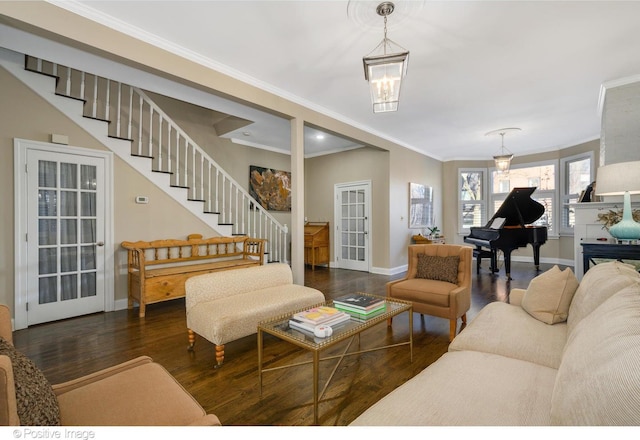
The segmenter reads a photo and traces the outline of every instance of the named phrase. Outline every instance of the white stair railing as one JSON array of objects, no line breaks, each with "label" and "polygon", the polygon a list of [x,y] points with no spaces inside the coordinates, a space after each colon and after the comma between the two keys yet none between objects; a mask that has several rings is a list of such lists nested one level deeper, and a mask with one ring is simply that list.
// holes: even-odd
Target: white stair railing
[{"label": "white stair railing", "polygon": [[25,61],[25,69],[57,78],[56,94],[84,101],[84,116],[90,118],[108,122],[108,136],[131,141],[131,155],[151,158],[151,171],[170,174],[170,185],[187,189],[187,199],[197,201],[202,201],[204,212],[218,214],[218,225],[231,225],[233,235],[246,235],[267,240],[266,250],[268,261],[288,262],[287,251],[287,226],[281,224],[267,211],[199,146],[161,109],[141,89],[27,55]]}]

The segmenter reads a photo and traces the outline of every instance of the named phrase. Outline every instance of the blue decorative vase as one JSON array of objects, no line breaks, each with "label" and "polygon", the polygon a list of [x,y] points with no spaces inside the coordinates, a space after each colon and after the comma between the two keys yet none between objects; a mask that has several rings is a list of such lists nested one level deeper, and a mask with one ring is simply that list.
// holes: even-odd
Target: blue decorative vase
[{"label": "blue decorative vase", "polygon": [[609,228],[609,233],[615,238],[619,240],[636,240],[640,239],[640,223],[633,220],[630,199],[630,194],[627,190],[624,195],[623,217],[621,221]]}]

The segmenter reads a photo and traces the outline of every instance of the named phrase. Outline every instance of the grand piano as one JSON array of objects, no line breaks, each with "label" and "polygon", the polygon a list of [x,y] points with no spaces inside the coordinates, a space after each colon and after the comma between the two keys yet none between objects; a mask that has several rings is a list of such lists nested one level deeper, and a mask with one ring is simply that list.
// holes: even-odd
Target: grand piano
[{"label": "grand piano", "polygon": [[481,258],[489,256],[491,260],[491,272],[498,272],[497,261],[497,251],[502,250],[504,257],[504,263],[507,279],[510,279],[511,255],[513,250],[531,244],[533,248],[534,264],[539,269],[539,249],[547,241],[547,228],[543,226],[537,226],[529,225],[541,217],[545,211],[544,206],[531,198],[531,194],[535,191],[537,187],[521,187],[513,189],[485,227],[471,227],[469,236],[464,237],[464,242],[472,244],[476,246],[474,253],[478,261],[478,270],[479,270]]}]

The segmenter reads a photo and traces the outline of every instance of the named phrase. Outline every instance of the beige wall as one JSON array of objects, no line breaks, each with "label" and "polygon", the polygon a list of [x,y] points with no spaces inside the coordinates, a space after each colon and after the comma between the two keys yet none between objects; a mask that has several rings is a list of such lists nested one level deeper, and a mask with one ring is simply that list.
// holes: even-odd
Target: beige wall
[{"label": "beige wall", "polygon": [[[457,216],[457,167],[491,167],[490,161],[456,161],[443,163],[403,148],[392,148],[388,151],[374,148],[365,148],[305,160],[305,216],[314,221],[333,221],[333,184],[353,181],[372,180],[372,265],[374,271],[394,273],[406,265],[406,247],[410,242],[410,236],[418,231],[408,229],[408,185],[410,181],[434,187],[436,221],[449,242],[462,243],[462,237],[457,235],[455,220]],[[126,240],[148,240],[163,237],[181,237],[193,232],[216,235],[211,229],[183,209],[163,192],[116,157],[114,169],[114,223],[116,244]],[[2,69],[0,89],[7,102],[20,102],[18,107],[1,106],[0,117],[2,156],[3,206],[13,207],[13,137],[48,142],[51,133],[68,135],[71,145],[89,148],[104,149],[98,142]],[[216,136],[208,121],[207,110],[167,98],[154,96],[169,115],[179,120],[195,140],[211,150],[217,161],[241,184],[247,185],[249,164],[290,170],[289,156],[238,145]],[[0,253],[3,269],[0,284],[4,289],[0,301],[13,304],[14,275],[13,216],[1,217],[0,229],[5,244]],[[586,151],[595,151],[596,161],[600,142],[596,140],[557,152],[518,157],[513,162],[518,163],[566,157]],[[541,252],[543,258],[572,260],[573,256],[573,237],[547,241]],[[114,255],[116,300],[126,298],[126,265],[123,252],[119,250]],[[148,205],[134,204],[135,195],[147,195],[150,201]],[[289,214],[275,214],[282,223],[287,223]],[[513,255],[530,256],[528,248]]]},{"label": "beige wall", "polygon": [[442,229],[442,225],[446,223],[446,217],[443,211],[443,203],[445,199],[442,162],[407,149],[397,147],[391,149],[390,159],[389,186],[389,213],[388,211],[390,235],[389,254],[389,268],[394,272],[406,269],[408,255],[407,247],[411,242],[411,236],[421,231],[409,228],[408,218],[409,212],[409,183],[416,183],[432,187],[434,196],[434,212],[436,224]]},{"label": "beige wall", "polygon": [[[14,157],[13,150],[14,137],[42,142],[48,142],[52,133],[68,135],[70,146],[106,150],[100,143],[11,75],[4,68],[0,68],[0,94],[3,103],[0,107],[0,177],[3,189],[0,193],[0,203],[4,208],[0,221],[0,230],[2,245],[0,252],[0,302],[14,307],[14,274],[16,269],[14,258]],[[198,232],[206,236],[217,235],[211,228],[182,208],[166,194],[126,164],[116,156],[114,160],[114,181],[113,185],[114,201],[114,221],[115,255],[110,257],[114,259],[115,275],[115,300],[126,299],[126,255],[117,245],[126,240],[148,240],[161,238],[186,237],[189,233]],[[149,196],[149,205],[135,204],[134,199],[138,195]]]},{"label": "beige wall", "polygon": [[[333,196],[333,181],[329,191],[316,192],[313,185],[320,181],[323,173],[332,175],[331,181],[371,178],[374,185],[374,253],[372,265],[392,272],[406,263],[406,248],[414,231],[408,228],[408,182],[422,183],[434,188],[437,223],[449,242],[463,242],[456,229],[457,209],[457,167],[486,167],[492,165],[486,161],[467,162],[455,161],[442,164],[436,160],[403,148],[389,141],[214,71],[66,12],[48,3],[3,3],[2,10],[9,16],[60,35],[82,45],[90,45],[115,59],[121,59],[135,66],[159,72],[214,93],[221,93],[291,118],[299,118],[311,124],[373,147],[328,157],[305,160],[305,215],[314,221],[331,216],[321,206],[326,203],[327,194]],[[115,163],[115,202],[116,241],[184,235],[206,227],[198,220],[176,208],[174,202],[116,158]],[[15,81],[6,80],[7,73],[3,71],[0,89],[4,102],[21,103],[14,107],[3,105],[0,114],[2,160],[3,206],[13,207],[13,137],[47,141],[50,133],[68,134],[71,145],[102,149],[96,141]],[[291,170],[290,157],[238,145],[215,137],[209,129],[207,116],[198,112],[180,115],[184,105],[177,102],[167,106],[167,112],[178,119],[198,142],[210,143],[217,160],[240,184],[245,185],[248,179],[248,166],[253,164]],[[5,300],[13,302],[13,217],[4,215],[0,221],[0,229],[5,245],[0,253],[3,270],[0,280]],[[572,245],[565,245],[565,237],[543,246],[542,256],[572,259]],[[546,159],[575,154],[575,149],[592,148],[593,142],[564,151],[516,158],[515,163]],[[123,278],[120,274],[116,281],[117,300],[125,297]],[[148,195],[151,201],[150,205],[134,205],[134,195]],[[351,164],[341,159],[346,157],[363,161],[370,169],[364,169],[361,163]],[[116,272],[122,272],[122,264],[116,263]],[[389,187],[381,190],[386,181]],[[324,201],[315,206],[318,198]]]},{"label": "beige wall", "polygon": [[[433,186],[437,194],[440,179],[439,162],[414,152],[399,148],[392,152],[371,147],[305,160],[306,216],[311,219],[333,221],[333,184],[353,181],[372,180],[372,270],[384,272],[406,263],[406,246],[413,231],[409,230],[406,219],[408,211],[408,181]],[[183,209],[163,192],[131,168],[116,156],[114,160],[114,218],[115,242],[181,237],[193,232],[215,235],[214,231]],[[1,115],[3,167],[2,179],[6,180],[2,197],[3,206],[13,206],[13,138],[21,138],[44,142],[49,141],[51,132],[68,136],[70,145],[105,150],[101,144],[2,68],[0,91],[8,98],[7,102],[19,102],[17,107],[2,106]],[[155,94],[151,97],[190,134],[194,140],[210,152],[211,156],[242,185],[247,188],[249,164],[290,170],[290,156],[239,145],[218,137],[212,127],[210,110]],[[0,282],[6,294],[0,300],[13,305],[14,278],[13,217],[2,216],[2,233],[10,246],[3,246],[2,257],[6,269]],[[126,254],[117,248],[114,256],[116,301],[126,299]],[[134,198],[138,195],[148,196],[150,202],[146,205],[134,204]],[[274,213],[281,223],[287,224],[291,215],[287,213]],[[395,179],[391,177],[390,156],[394,158]],[[390,221],[396,222],[397,230],[390,230]],[[395,261],[391,261],[391,247],[395,249]],[[390,247],[391,236],[400,238]],[[395,208],[390,209],[390,199],[394,200]],[[436,207],[436,215],[440,218],[440,208]],[[392,180],[397,180],[397,184],[387,185]]]},{"label": "beige wall", "polygon": [[[215,94],[220,94],[276,114],[288,119],[303,120],[305,124],[321,128],[354,140],[362,144],[390,151],[391,162],[389,174],[394,193],[397,187],[403,187],[409,182],[403,168],[415,165],[410,161],[406,163],[402,158],[404,149],[390,141],[333,118],[277,96],[236,79],[142,41],[125,35],[45,2],[20,2],[16,3],[1,3],[0,10],[10,19],[12,24],[32,32],[37,28],[37,33],[96,54],[148,71],[153,72]],[[392,247],[389,265],[401,264],[398,257],[403,253],[399,250],[407,243],[407,230],[400,232],[391,231],[390,241]],[[297,213],[296,224],[291,226],[292,239],[303,239],[302,216]],[[391,209],[395,218],[397,212],[404,211],[408,202],[399,203]],[[406,199],[407,189],[403,188],[401,197]],[[384,222],[377,222],[381,227],[390,226]],[[436,162],[422,156],[422,161]],[[292,174],[297,171],[291,166]],[[399,159],[394,157],[399,153]]]},{"label": "beige wall", "polygon": [[345,152],[305,159],[305,217],[311,222],[330,222],[331,260],[335,262],[334,235],[335,230],[334,217],[334,188],[336,184],[364,181],[371,180],[371,206],[372,218],[369,224],[373,271],[388,267],[388,254],[389,230],[387,218],[389,193],[387,184],[389,172],[389,152],[367,147]]},{"label": "beige wall", "polygon": [[[333,197],[335,184],[371,180],[372,184],[372,212],[370,241],[372,248],[372,271],[382,273],[395,273],[402,270],[407,263],[407,247],[411,242],[411,236],[421,231],[408,227],[409,199],[409,183],[411,182],[433,187],[436,221],[442,218],[442,185],[441,162],[404,148],[392,148],[388,151],[371,148],[363,148],[342,153],[309,159],[305,160],[305,196],[306,200],[305,215],[311,221],[329,221],[333,223]],[[333,247],[330,255],[335,258]],[[335,238],[331,235],[332,245]]]}]

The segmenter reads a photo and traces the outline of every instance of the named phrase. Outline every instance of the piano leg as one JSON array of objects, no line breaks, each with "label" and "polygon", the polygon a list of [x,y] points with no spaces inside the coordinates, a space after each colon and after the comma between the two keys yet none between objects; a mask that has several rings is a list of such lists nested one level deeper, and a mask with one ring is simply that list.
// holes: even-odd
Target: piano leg
[{"label": "piano leg", "polygon": [[503,250],[504,256],[504,263],[507,280],[511,280],[510,274],[511,254],[511,250]]},{"label": "piano leg", "polygon": [[491,265],[490,269],[492,273],[496,273],[500,271],[499,270],[497,262],[497,249],[492,249],[491,252]]},{"label": "piano leg", "polygon": [[533,248],[534,263],[537,271],[538,270],[539,272],[540,249],[540,244],[532,244]]}]

